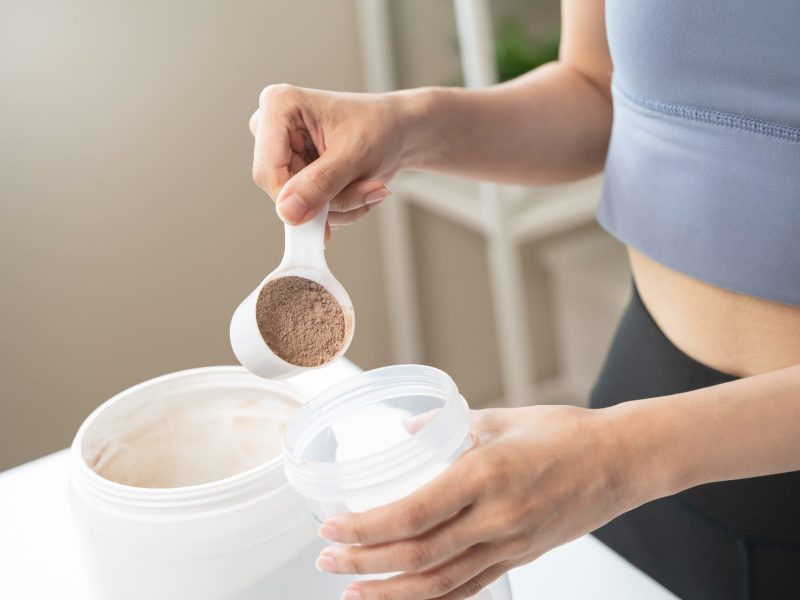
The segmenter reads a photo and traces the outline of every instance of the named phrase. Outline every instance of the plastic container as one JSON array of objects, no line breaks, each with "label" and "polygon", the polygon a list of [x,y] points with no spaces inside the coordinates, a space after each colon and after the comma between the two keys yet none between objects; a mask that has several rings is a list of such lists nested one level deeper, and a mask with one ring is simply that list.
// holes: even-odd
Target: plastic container
[{"label": "plastic container", "polygon": [[[414,365],[400,365],[373,370],[353,377],[324,391],[300,409],[286,428],[283,440],[283,450],[287,477],[294,488],[305,500],[318,522],[341,512],[361,511],[392,502],[406,496],[437,476],[470,447],[470,419],[468,405],[447,373],[431,367]],[[474,598],[484,600],[510,600],[511,594],[507,577],[503,577]]]},{"label": "plastic container", "polygon": [[317,572],[312,563],[323,545],[317,534],[317,526],[286,480],[279,446],[282,428],[303,402],[287,384],[260,379],[240,367],[212,367],[179,372],[147,381],[115,396],[93,412],[81,426],[72,445],[70,491],[92,588],[97,600],[273,600],[338,598],[343,586],[340,578]]}]

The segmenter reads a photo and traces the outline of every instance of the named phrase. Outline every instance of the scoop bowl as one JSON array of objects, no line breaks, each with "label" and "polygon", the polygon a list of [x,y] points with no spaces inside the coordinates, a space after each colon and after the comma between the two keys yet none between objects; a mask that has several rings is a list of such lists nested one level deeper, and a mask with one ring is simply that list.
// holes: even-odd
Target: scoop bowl
[{"label": "scoop bowl", "polygon": [[[324,231],[328,210],[326,205],[310,222],[297,226],[285,225],[285,247],[282,261],[244,300],[234,312],[230,326],[230,336],[231,346],[239,362],[250,372],[264,378],[278,379],[295,375],[303,371],[325,366],[345,353],[352,340],[355,323],[354,312],[351,299],[342,285],[332,274],[325,259],[324,250]],[[342,307],[345,324],[345,334],[342,346],[332,358],[318,367],[306,367],[293,364],[279,357],[264,340],[257,322],[257,304],[262,288],[273,280],[287,276],[296,276],[316,282],[327,290]]]}]

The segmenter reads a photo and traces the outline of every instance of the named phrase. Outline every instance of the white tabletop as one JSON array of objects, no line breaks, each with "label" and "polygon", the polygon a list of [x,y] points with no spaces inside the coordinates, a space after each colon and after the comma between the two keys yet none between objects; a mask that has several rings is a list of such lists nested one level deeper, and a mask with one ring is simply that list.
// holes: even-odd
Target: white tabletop
[{"label": "white tabletop", "polygon": [[[63,450],[0,474],[0,598],[4,600],[86,600],[90,597],[77,541],[77,535],[67,501],[68,452]],[[573,600],[590,598],[596,600],[676,600],[673,595],[590,536],[585,536],[548,553],[533,563],[514,570],[510,573],[515,600]],[[291,381],[309,396],[343,378],[358,372],[358,368],[345,361],[339,361],[331,366],[308,373]]]}]

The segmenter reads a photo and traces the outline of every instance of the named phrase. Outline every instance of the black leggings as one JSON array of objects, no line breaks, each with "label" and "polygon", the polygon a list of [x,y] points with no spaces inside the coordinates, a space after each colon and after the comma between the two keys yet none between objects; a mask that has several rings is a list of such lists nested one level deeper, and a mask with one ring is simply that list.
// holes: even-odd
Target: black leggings
[{"label": "black leggings", "polygon": [[[621,516],[594,532],[597,538],[684,600],[800,600],[800,471],[791,473],[703,485],[672,496],[651,502]],[[687,356],[671,343],[655,324],[634,288],[631,301],[623,316],[591,398],[592,408],[606,407],[625,401],[679,393],[727,382],[736,378],[708,367]]]}]

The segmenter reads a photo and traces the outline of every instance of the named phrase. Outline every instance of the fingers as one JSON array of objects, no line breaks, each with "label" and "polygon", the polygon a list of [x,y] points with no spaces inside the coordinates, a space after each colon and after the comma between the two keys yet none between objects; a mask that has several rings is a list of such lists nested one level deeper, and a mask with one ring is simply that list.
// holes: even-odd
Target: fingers
[{"label": "fingers", "polygon": [[[367,151],[359,144],[354,144],[346,129],[320,125],[328,109],[324,103],[308,91],[285,85],[273,85],[263,89],[259,101],[259,108],[250,116],[249,127],[255,138],[253,177],[256,183],[276,200],[277,213],[285,223],[299,225],[313,218],[326,203],[332,202],[331,211],[351,213],[384,198],[389,194],[381,180],[356,181],[365,169],[362,159]],[[346,225],[365,211],[358,213],[329,222],[332,227]]]},{"label": "fingers", "polygon": [[423,413],[410,417],[404,420],[403,425],[407,432],[412,435],[416,433],[425,427],[439,415],[441,411],[441,408],[436,408]]},{"label": "fingers", "polygon": [[330,212],[348,212],[361,207],[379,202],[389,196],[391,192],[387,189],[382,181],[376,180],[359,180],[349,184],[335,197],[330,201]]},{"label": "fingers", "polygon": [[266,87],[259,98],[259,109],[251,116],[250,127],[256,137],[254,150],[253,177],[257,184],[276,200],[278,214],[285,222],[295,225],[305,222],[313,217],[323,205],[331,200],[355,179],[354,159],[345,151],[339,151],[334,147],[327,147],[321,156],[312,140],[307,125],[301,115],[301,108],[313,115],[315,110],[314,104],[303,91],[289,86],[279,85]]},{"label": "fingers", "polygon": [[328,540],[341,543],[380,544],[402,540],[422,534],[448,520],[473,502],[480,490],[470,468],[471,463],[465,455],[435,479],[404,499],[358,514],[353,513],[334,516],[326,520],[320,529],[320,535]]},{"label": "fingers", "polygon": [[351,224],[363,216],[372,208],[391,194],[390,190],[379,180],[358,180],[348,185],[331,201],[328,216],[328,225],[331,230],[335,230]]},{"label": "fingers", "polygon": [[328,217],[328,223],[332,230],[335,230],[351,224],[368,213],[371,208],[369,204],[348,212],[342,212],[338,213],[334,212],[329,212]]},{"label": "fingers", "polygon": [[[363,581],[351,584],[346,589],[343,597],[347,598],[347,593],[355,591],[360,594],[362,600],[422,600],[437,599],[453,593],[463,587],[474,588],[485,579],[490,583],[489,576],[499,577],[503,571],[489,574],[484,578],[482,574],[501,561],[504,553],[502,545],[490,544],[480,544],[472,547],[451,561],[426,571],[405,573],[383,580]],[[470,595],[477,594],[479,588]],[[456,596],[463,599],[469,596]],[[503,567],[498,567],[497,572]]]},{"label": "fingers", "polygon": [[333,148],[329,148],[326,152],[297,173],[283,186],[277,199],[277,208],[279,216],[286,222],[293,225],[304,223],[313,217],[325,203],[329,202],[341,192],[355,177],[356,173],[350,160],[341,155]]},{"label": "fingers", "polygon": [[422,571],[444,562],[463,552],[474,545],[492,538],[494,532],[488,529],[488,520],[471,512],[471,508],[467,508],[449,521],[418,537],[393,543],[368,546],[361,545],[345,546],[333,546],[323,549],[317,561],[317,567],[328,572],[353,574],[384,573],[403,571]]},{"label": "fingers", "polygon": [[483,589],[499,578],[511,569],[513,565],[505,563],[499,563],[490,567],[479,574],[459,587],[435,600],[466,600],[475,596]]},{"label": "fingers", "polygon": [[253,114],[256,118],[255,129],[255,143],[253,165],[253,178],[257,185],[273,198],[277,198],[281,189],[291,176],[292,161],[295,155],[291,145],[289,130],[289,123],[282,117],[278,115],[272,116],[265,115],[263,110]]},{"label": "fingers", "polygon": [[496,409],[471,410],[471,433],[473,444],[473,449],[478,447],[487,445],[500,436],[503,432],[507,422]]},{"label": "fingers", "polygon": [[256,136],[258,121],[260,114],[260,110],[256,109],[249,119],[249,129],[251,133],[254,137]]}]

